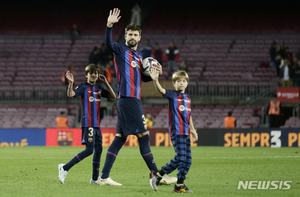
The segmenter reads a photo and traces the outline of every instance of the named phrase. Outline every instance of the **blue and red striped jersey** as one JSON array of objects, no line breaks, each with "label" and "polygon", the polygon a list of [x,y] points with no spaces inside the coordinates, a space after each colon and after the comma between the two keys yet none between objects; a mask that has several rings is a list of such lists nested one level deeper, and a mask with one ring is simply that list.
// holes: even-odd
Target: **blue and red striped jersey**
[{"label": "blue and red striped jersey", "polygon": [[75,93],[75,97],[76,97],[80,96],[81,100],[82,115],[81,118],[81,127],[100,127],[100,107],[101,97],[108,97],[108,91],[97,86],[92,85],[86,82],[81,84],[74,89]]},{"label": "blue and red striped jersey", "polygon": [[152,80],[151,77],[147,77],[141,74],[140,66],[142,65],[142,56],[140,52],[132,49],[124,44],[120,44],[112,40],[112,28],[107,27],[105,37],[105,44],[113,51],[114,57],[114,62],[117,80],[118,86],[118,98],[123,97],[134,97],[140,100],[141,96],[141,91],[142,81],[146,82]]},{"label": "blue and red striped jersey", "polygon": [[181,93],[177,91],[173,90],[166,90],[166,95],[165,93],[164,97],[169,99],[169,105],[168,103],[169,112],[168,117],[169,115],[169,130],[170,136],[175,135],[189,135],[190,129],[189,125],[190,121],[191,111],[191,100],[188,94]]}]

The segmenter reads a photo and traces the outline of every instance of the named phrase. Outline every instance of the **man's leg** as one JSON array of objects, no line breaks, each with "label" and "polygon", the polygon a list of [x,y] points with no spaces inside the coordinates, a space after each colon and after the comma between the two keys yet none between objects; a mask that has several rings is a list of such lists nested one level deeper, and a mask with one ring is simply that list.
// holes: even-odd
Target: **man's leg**
[{"label": "man's leg", "polygon": [[156,192],[159,183],[161,179],[161,177],[158,177],[157,174],[158,170],[155,163],[152,153],[150,149],[150,142],[149,131],[142,133],[137,133],[136,136],[138,137],[140,152],[150,171],[150,185]]},{"label": "man's leg", "polygon": [[154,159],[153,155],[150,148],[150,138],[148,134],[145,135],[141,137],[138,137],[140,152],[150,171],[153,171],[151,170],[157,171],[157,167],[155,162]]},{"label": "man's leg", "polygon": [[[175,157],[162,167],[162,168],[159,172],[155,172],[155,174],[153,174],[152,184],[151,187],[156,191],[160,182],[165,174],[168,174],[172,172],[182,165],[182,164],[184,160],[182,156],[182,155],[178,154],[181,149],[180,144],[178,141],[178,137],[176,136],[172,136],[171,139],[175,153]],[[172,179],[172,183],[174,180],[178,181],[178,179],[174,177]]]},{"label": "man's leg", "polygon": [[121,138],[123,137],[116,136],[114,140],[110,146],[107,152],[106,157],[105,163],[101,174],[101,178],[104,179],[108,178],[109,176],[110,171],[114,163],[116,158],[119,151],[125,143],[126,142],[126,138]]}]

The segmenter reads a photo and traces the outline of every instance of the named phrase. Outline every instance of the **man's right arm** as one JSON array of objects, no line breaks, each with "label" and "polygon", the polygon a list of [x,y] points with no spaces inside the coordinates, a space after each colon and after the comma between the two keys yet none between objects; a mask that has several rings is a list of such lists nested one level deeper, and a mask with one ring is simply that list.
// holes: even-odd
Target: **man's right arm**
[{"label": "man's right arm", "polygon": [[113,26],[113,24],[111,23],[107,23],[107,27],[110,28],[114,27]]},{"label": "man's right arm", "polygon": [[107,26],[106,28],[105,39],[105,44],[110,48],[112,48],[112,42],[113,44],[112,35],[112,28]]},{"label": "man's right arm", "polygon": [[118,8],[114,8],[112,11],[111,9],[107,20],[107,24],[105,36],[105,43],[107,46],[115,51],[114,48],[115,50],[114,46],[116,42],[115,43],[112,39],[112,30],[113,24],[118,22],[119,21],[121,17],[120,14],[120,10]]}]

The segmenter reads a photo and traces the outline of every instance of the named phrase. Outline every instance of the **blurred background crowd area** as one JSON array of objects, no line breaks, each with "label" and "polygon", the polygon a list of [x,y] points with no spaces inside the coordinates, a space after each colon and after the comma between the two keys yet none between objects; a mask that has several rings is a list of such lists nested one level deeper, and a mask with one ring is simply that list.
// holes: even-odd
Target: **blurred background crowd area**
[{"label": "blurred background crowd area", "polygon": [[[3,115],[0,118],[0,126],[4,128],[36,128],[55,127],[55,118],[62,111],[67,111],[70,127],[79,127],[80,99],[66,99],[66,84],[63,76],[67,69],[74,73],[76,86],[85,81],[84,68],[89,62],[100,65],[103,75],[112,76],[110,83],[117,93],[117,88],[111,51],[103,44],[107,17],[110,10],[116,7],[121,9],[121,20],[113,28],[113,39],[124,44],[124,27],[132,21],[139,23],[142,28],[142,39],[137,49],[143,51],[148,43],[151,47],[151,56],[156,57],[160,48],[161,62],[163,66],[163,74],[160,79],[164,85],[170,88],[172,72],[177,69],[187,70],[191,80],[186,92],[192,97],[192,109],[195,113],[194,121],[197,128],[224,128],[223,120],[228,111],[233,111],[233,116],[237,118],[237,128],[255,128],[268,126],[266,106],[274,94],[276,87],[285,87],[280,72],[284,60],[288,60],[287,64],[293,71],[289,87],[299,87],[297,83],[297,70],[300,65],[300,48],[299,3],[286,1],[282,2],[253,1],[249,2],[231,1],[200,2],[194,1],[183,2],[169,1],[94,1],[72,1],[68,0],[34,1],[1,1],[0,12],[0,96],[1,100],[0,111]],[[144,105],[144,112],[152,114],[154,128],[167,128],[166,100],[156,93],[152,84],[143,84],[142,101]],[[299,103],[285,103],[281,127],[299,127]],[[102,99],[102,127],[115,127],[117,114],[114,100]],[[172,42],[179,51],[174,67],[169,67],[167,50]],[[272,56],[271,48],[275,48],[275,60]]]}]

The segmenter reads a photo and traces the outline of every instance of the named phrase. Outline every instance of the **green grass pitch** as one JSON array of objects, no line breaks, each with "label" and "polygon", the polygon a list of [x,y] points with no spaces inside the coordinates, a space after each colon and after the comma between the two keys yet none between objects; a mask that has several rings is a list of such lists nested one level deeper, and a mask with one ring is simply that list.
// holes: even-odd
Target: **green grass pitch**
[{"label": "green grass pitch", "polygon": [[[261,196],[265,197],[269,196],[276,197],[299,196],[300,192],[300,159],[299,148],[261,148],[257,147],[253,148],[193,147],[192,151],[193,163],[185,181],[186,185],[195,192],[191,194],[181,194],[171,193],[174,185],[160,186],[157,192],[153,191],[149,184],[149,171],[140,154],[138,147],[123,147],[120,152],[110,174],[112,179],[123,184],[123,186],[106,186],[90,185],[89,182],[92,172],[92,155],[73,167],[69,172],[66,178],[65,184],[59,184],[57,165],[60,163],[66,163],[79,152],[83,150],[83,147],[0,147],[1,160],[0,165],[0,196],[51,196],[55,197],[66,196],[96,196],[111,197],[172,196],[184,195],[193,196],[214,196],[218,197],[225,196],[231,197],[235,196],[252,197]],[[278,189],[255,190],[245,189],[237,189],[238,181],[292,181],[290,190]],[[174,151],[172,147],[151,147],[156,163],[159,168],[174,157]],[[101,160],[101,170],[104,163],[107,148],[104,148]],[[170,175],[176,177],[177,170]]]}]

